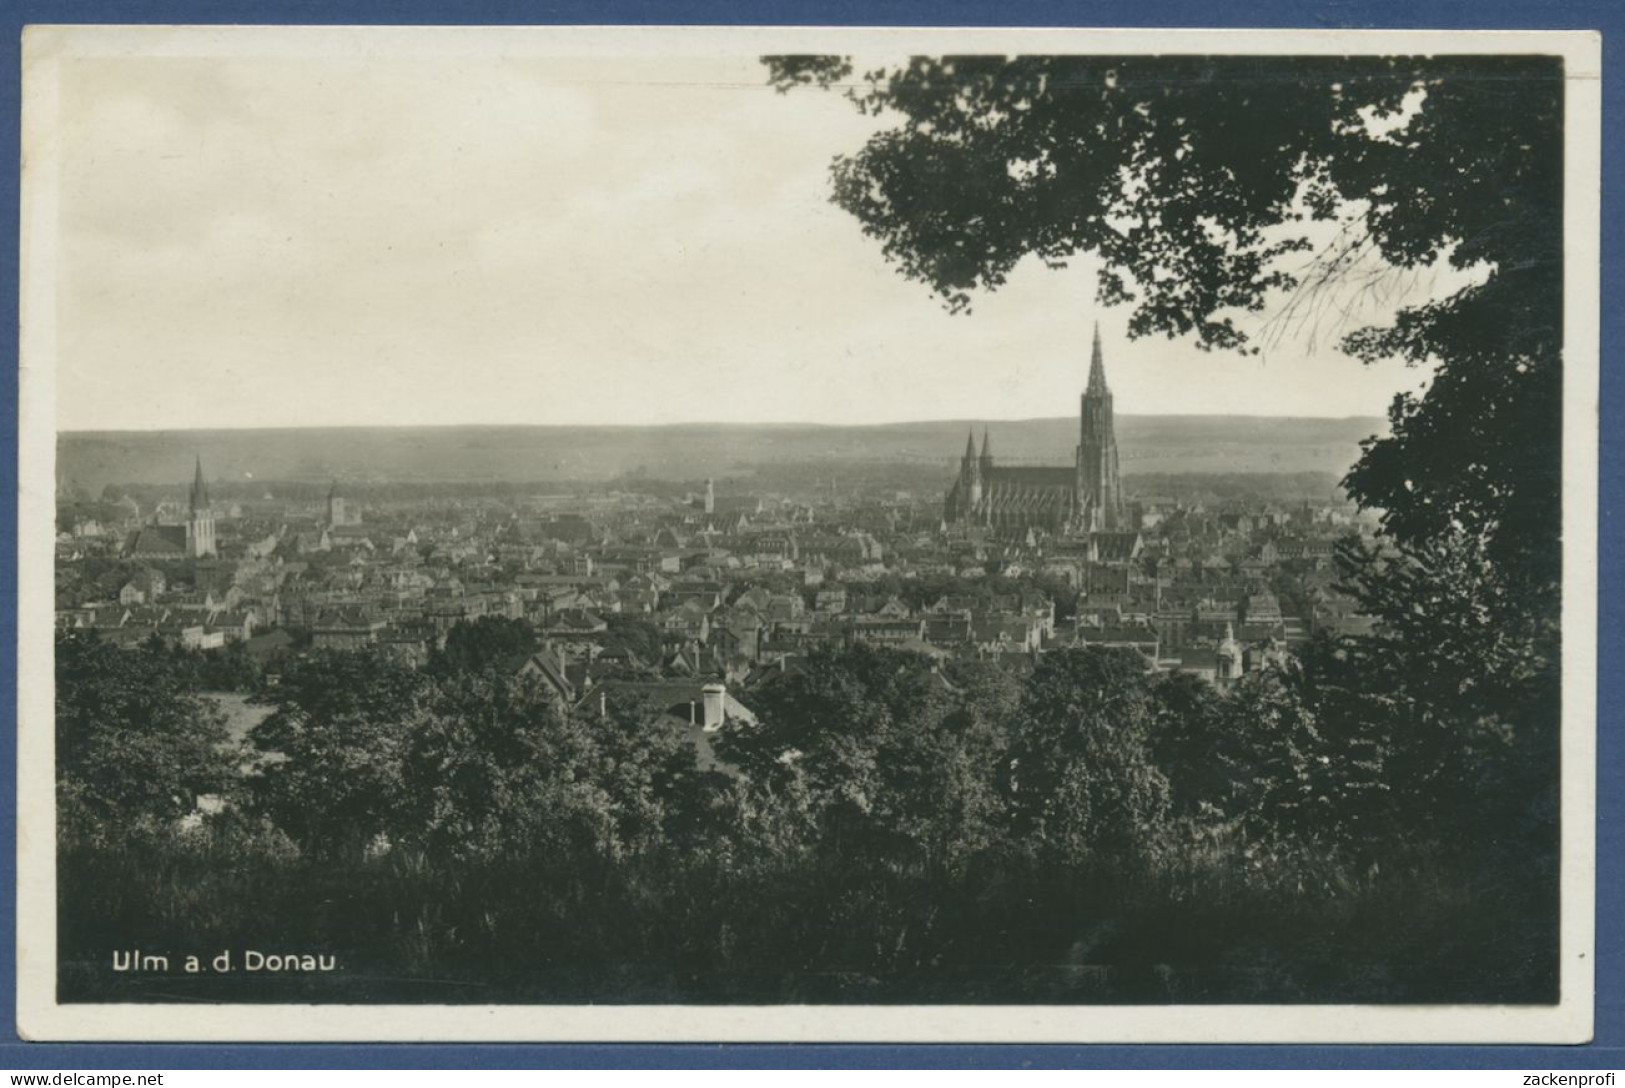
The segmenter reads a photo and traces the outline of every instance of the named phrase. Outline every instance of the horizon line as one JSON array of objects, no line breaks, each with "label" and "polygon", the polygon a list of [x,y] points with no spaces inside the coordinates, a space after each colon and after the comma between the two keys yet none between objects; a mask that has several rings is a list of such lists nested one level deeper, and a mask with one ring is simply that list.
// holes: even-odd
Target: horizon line
[{"label": "horizon line", "polygon": [[[634,423],[546,423],[514,422],[266,424],[262,425],[134,427],[59,428],[54,432],[58,438],[69,435],[258,432],[337,430],[368,431],[419,429],[616,429],[749,428],[870,429],[901,426],[1023,424],[1076,420],[1073,414],[1008,418],[956,417],[853,423],[809,421],[728,421],[704,420]],[[1334,415],[1233,413],[1115,413],[1117,419],[1170,419],[1311,420],[1329,422],[1368,420],[1386,422],[1386,416],[1361,414]]]}]

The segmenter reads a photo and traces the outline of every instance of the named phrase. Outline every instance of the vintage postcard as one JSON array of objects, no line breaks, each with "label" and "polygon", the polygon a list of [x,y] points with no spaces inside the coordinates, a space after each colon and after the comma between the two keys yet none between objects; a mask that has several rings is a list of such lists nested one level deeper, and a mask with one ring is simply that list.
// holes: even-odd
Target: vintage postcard
[{"label": "vintage postcard", "polygon": [[23,41],[18,1030],[62,1040],[1586,1041],[1592,1029],[1600,40],[1590,33],[34,26]]}]

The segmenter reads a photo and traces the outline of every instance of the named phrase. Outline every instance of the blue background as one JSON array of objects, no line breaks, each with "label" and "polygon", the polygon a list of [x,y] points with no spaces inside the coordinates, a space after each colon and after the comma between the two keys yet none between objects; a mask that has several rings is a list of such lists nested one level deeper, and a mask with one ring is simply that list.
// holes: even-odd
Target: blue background
[{"label": "blue background", "polygon": [[[1246,5],[1196,0],[910,0],[903,2],[745,0],[561,0],[527,3],[499,0],[224,0],[65,0],[0,4],[0,138],[9,149],[19,147],[20,31],[28,23],[671,24],[1058,26],[1532,29],[1598,29],[1604,33],[1602,271],[1602,415],[1600,519],[1599,801],[1596,1041],[1586,1047],[1424,1046],[562,1045],[89,1045],[24,1043],[15,1038],[15,983],[0,988],[0,1069],[327,1067],[783,1067],[1408,1068],[1617,1069],[1625,1067],[1625,925],[1625,840],[1619,783],[1625,775],[1619,734],[1621,615],[1610,603],[1620,598],[1616,510],[1622,497],[1621,448],[1614,422],[1623,408],[1620,378],[1611,370],[1622,338],[1622,309],[1606,305],[1625,291],[1619,265],[1625,222],[1615,190],[1625,149],[1620,37],[1625,37],[1625,5],[1613,0],[1323,0],[1251,0]],[[0,979],[14,980],[15,874],[15,566],[16,508],[0,505],[0,632],[4,713],[13,730],[0,746],[0,932]],[[17,299],[18,163],[14,151],[0,175],[0,249],[5,255],[0,297]],[[0,391],[6,453],[0,460],[0,494],[16,495],[16,387],[8,381]],[[0,340],[16,345],[16,310],[8,303],[0,320]]]}]

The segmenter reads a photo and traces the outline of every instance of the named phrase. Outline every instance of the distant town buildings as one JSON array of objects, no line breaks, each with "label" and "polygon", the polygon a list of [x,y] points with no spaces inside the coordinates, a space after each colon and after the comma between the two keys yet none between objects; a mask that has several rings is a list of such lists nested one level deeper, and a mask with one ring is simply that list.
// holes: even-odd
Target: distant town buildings
[{"label": "distant town buildings", "polygon": [[1334,557],[1340,538],[1373,532],[1372,520],[1337,498],[1284,503],[1261,497],[1219,497],[1194,484],[1182,494],[1137,493],[1119,474],[1110,395],[1097,336],[1081,407],[1079,441],[1072,466],[1028,468],[997,463],[988,436],[969,446],[943,501],[884,482],[833,489],[810,475],[805,486],[709,479],[666,490],[470,495],[449,484],[403,495],[387,487],[218,484],[212,498],[200,456],[189,487],[90,496],[64,486],[58,496],[57,621],[63,629],[92,629],[119,646],[155,639],[206,653],[240,644],[267,664],[289,653],[365,649],[422,667],[456,627],[489,617],[523,621],[535,633],[537,651],[511,664],[553,689],[564,704],[591,708],[648,694],[702,731],[722,720],[745,720],[754,687],[795,670],[819,647],[864,644],[902,649],[933,663],[981,659],[1023,673],[1045,654],[1064,647],[1106,647],[1138,653],[1148,670],[1188,672],[1219,686],[1285,662],[1290,648],[1316,633],[1368,633],[1374,623],[1338,585]]}]

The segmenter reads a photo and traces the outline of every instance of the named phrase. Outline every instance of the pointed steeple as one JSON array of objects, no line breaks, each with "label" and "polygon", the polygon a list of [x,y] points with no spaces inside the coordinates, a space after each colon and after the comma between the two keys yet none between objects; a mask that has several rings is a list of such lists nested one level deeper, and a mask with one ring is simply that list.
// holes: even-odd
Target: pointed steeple
[{"label": "pointed steeple", "polygon": [[1087,392],[1094,394],[1104,394],[1108,392],[1104,371],[1103,356],[1098,321],[1094,325],[1091,361],[1087,387]]},{"label": "pointed steeple", "polygon": [[204,475],[201,466],[201,458],[198,454],[196,462],[194,480],[192,484],[189,499],[190,510],[195,513],[209,506],[209,500]]},{"label": "pointed steeple", "polygon": [[969,429],[967,436],[967,443],[964,456],[965,461],[970,461],[976,459],[976,451],[974,439],[974,427]]},{"label": "pointed steeple", "polygon": [[984,435],[981,452],[981,459],[989,462],[992,458],[990,443],[989,431],[987,427],[984,427]]}]

